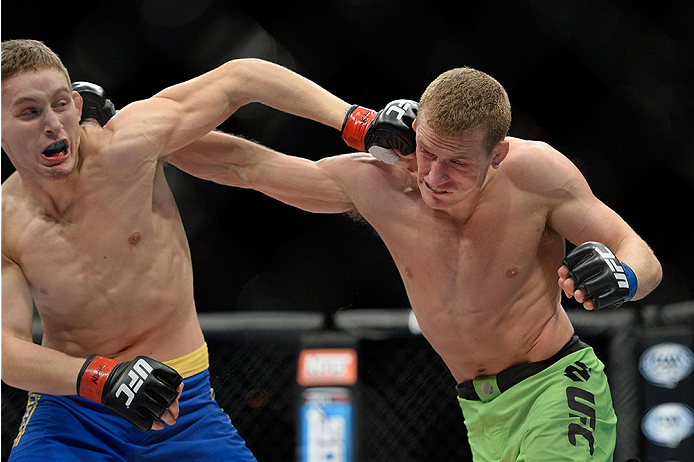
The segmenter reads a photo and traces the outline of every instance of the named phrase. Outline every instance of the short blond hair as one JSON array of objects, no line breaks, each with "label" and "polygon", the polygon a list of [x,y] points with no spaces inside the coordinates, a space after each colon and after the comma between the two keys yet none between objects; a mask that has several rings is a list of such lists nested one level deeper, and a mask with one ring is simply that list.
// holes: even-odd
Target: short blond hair
[{"label": "short blond hair", "polygon": [[484,72],[468,67],[462,67],[447,71],[438,76],[425,90],[420,100],[419,107],[420,113],[425,113],[427,122],[435,131],[448,136],[461,136],[470,130],[480,127],[486,128],[485,146],[490,152],[508,133],[511,121],[511,108],[507,93],[499,82]]},{"label": "short blond hair", "polygon": [[71,81],[67,70],[58,55],[41,41],[26,39],[4,40],[1,45],[1,78],[6,79],[20,73],[27,72],[36,72],[42,69],[56,69],[64,74],[69,85]]}]

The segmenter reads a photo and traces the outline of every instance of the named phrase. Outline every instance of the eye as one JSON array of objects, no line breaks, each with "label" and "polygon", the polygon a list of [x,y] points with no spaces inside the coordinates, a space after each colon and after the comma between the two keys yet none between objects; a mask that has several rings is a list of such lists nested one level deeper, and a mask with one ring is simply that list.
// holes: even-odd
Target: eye
[{"label": "eye", "polygon": [[22,118],[26,119],[31,118],[39,114],[39,110],[37,108],[33,107],[28,107],[21,109],[18,114],[20,118]]},{"label": "eye", "polygon": [[433,154],[422,148],[420,151],[421,151],[423,157],[429,160],[432,160],[436,158],[437,157]]},{"label": "eye", "polygon": [[69,103],[67,100],[63,99],[61,99],[56,102],[53,107],[57,110],[64,110],[68,108],[69,107]]},{"label": "eye", "polygon": [[464,173],[468,173],[472,170],[472,166],[470,162],[458,159],[451,159],[451,163],[455,169],[456,169],[460,172]]}]

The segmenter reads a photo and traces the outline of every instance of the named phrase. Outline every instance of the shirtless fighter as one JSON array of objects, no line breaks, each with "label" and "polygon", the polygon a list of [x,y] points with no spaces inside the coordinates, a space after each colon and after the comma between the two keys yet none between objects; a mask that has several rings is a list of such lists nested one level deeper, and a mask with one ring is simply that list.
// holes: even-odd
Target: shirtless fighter
[{"label": "shirtless fighter", "polygon": [[[457,390],[475,461],[611,461],[616,439],[616,419],[603,366],[590,347],[577,338],[561,302],[561,290],[590,310],[640,299],[653,290],[661,279],[661,266],[646,243],[616,213],[595,197],[579,170],[563,155],[545,143],[507,137],[511,116],[507,93],[495,79],[475,69],[461,68],[445,72],[427,87],[419,102],[398,100],[379,112],[344,104],[339,109],[345,114],[329,122],[353,148],[371,151],[385,162],[362,152],[325,158],[317,162],[285,155],[244,140],[217,132],[169,158],[173,164],[194,175],[228,185],[254,189],[304,210],[323,213],[358,212],[381,236],[396,263],[423,334],[446,363],[458,383]],[[565,257],[565,239],[578,246]],[[403,157],[394,157],[381,148],[396,148]]]},{"label": "shirtless fighter", "polygon": [[[59,57],[41,42],[30,40],[2,41],[2,147],[17,170],[2,184],[2,378],[8,385],[31,391],[25,417],[9,460],[90,460],[206,460],[255,460],[227,417],[210,397],[207,348],[196,316],[190,253],[181,220],[163,171],[162,158],[205,135],[247,102],[255,101],[324,123],[341,114],[327,116],[323,108],[346,104],[290,70],[259,60],[234,60],[189,81],[168,88],[149,99],[130,104],[113,115],[103,128],[79,124],[83,98],[70,88],[70,78]],[[33,306],[40,316],[44,332],[41,346],[32,342]]]}]

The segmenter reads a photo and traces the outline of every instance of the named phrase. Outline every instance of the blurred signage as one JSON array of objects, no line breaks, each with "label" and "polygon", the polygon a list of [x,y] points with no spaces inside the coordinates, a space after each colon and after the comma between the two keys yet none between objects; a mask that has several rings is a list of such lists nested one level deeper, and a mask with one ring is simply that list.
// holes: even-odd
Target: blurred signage
[{"label": "blurred signage", "polygon": [[354,385],[357,380],[357,354],[356,350],[349,348],[344,348],[340,349],[305,349],[301,351],[299,355],[297,375],[297,382],[303,387]]},{"label": "blurred signage", "polygon": [[680,403],[664,403],[652,407],[644,416],[642,420],[642,431],[649,441],[660,446],[671,448],[677,448],[682,441],[694,434],[694,412],[690,407]]},{"label": "blurred signage", "polygon": [[299,462],[352,462],[353,428],[353,411],[349,389],[344,388],[331,387],[305,389],[302,394],[302,402],[300,410],[300,433]]},{"label": "blurred signage", "polygon": [[694,353],[688,348],[680,343],[664,342],[653,346],[644,351],[639,361],[639,369],[642,376],[650,383],[656,386],[672,389],[676,387],[678,383],[690,375],[694,367]]}]

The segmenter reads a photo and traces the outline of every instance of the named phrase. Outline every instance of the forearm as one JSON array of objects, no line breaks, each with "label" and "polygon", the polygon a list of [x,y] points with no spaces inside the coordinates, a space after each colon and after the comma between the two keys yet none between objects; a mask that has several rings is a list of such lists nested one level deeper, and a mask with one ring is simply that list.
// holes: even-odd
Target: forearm
[{"label": "forearm", "polygon": [[[159,116],[166,127],[174,129],[178,136],[190,137],[191,133],[207,126],[205,133],[213,129],[231,115],[240,107],[253,102],[259,103],[293,115],[309,119],[340,130],[349,105],[317,84],[293,71],[273,63],[258,59],[238,59],[229,61],[215,69],[189,81],[168,88],[158,93],[155,98],[172,101],[174,106],[163,106]],[[176,121],[178,125],[171,126],[172,121]]]},{"label": "forearm", "polygon": [[148,100],[134,103],[123,108],[110,122],[114,130],[131,130],[140,140],[145,126],[150,150],[157,152],[158,157],[164,157],[199,139],[217,127],[240,107],[252,102],[257,102],[287,113],[313,120],[340,130],[348,104],[302,76],[283,67],[257,59],[241,59],[230,61],[219,67],[192,80],[169,87]]},{"label": "forearm", "polygon": [[171,154],[167,159],[169,163],[192,176],[225,185],[249,188],[246,171],[254,163],[261,163],[264,153],[267,149],[255,143],[236,136],[217,131],[213,131],[195,142]]},{"label": "forearm", "polygon": [[288,156],[248,140],[220,132],[212,132],[194,143],[172,154],[168,159],[169,163],[194,176],[221,184],[253,189],[293,206],[316,213],[341,213],[353,208],[352,202],[338,182],[322,166],[331,161],[344,162],[341,158],[330,158],[317,162],[298,157]]},{"label": "forearm", "polygon": [[255,59],[244,59],[235,61],[238,71],[244,74],[242,90],[248,102],[258,102],[284,112],[315,121],[334,128],[340,130],[349,104],[329,92],[310,80],[286,68],[266,61]]},{"label": "forearm", "polygon": [[624,239],[612,250],[617,258],[628,265],[634,272],[637,278],[638,285],[637,290],[632,300],[638,300],[644,298],[658,286],[662,278],[662,269],[659,261],[645,241],[635,234]]},{"label": "forearm", "polygon": [[57,395],[76,395],[76,385],[77,377],[85,359],[73,357],[58,351],[15,337],[10,338],[3,332],[2,353],[2,378],[5,383],[13,387],[28,391]]}]

